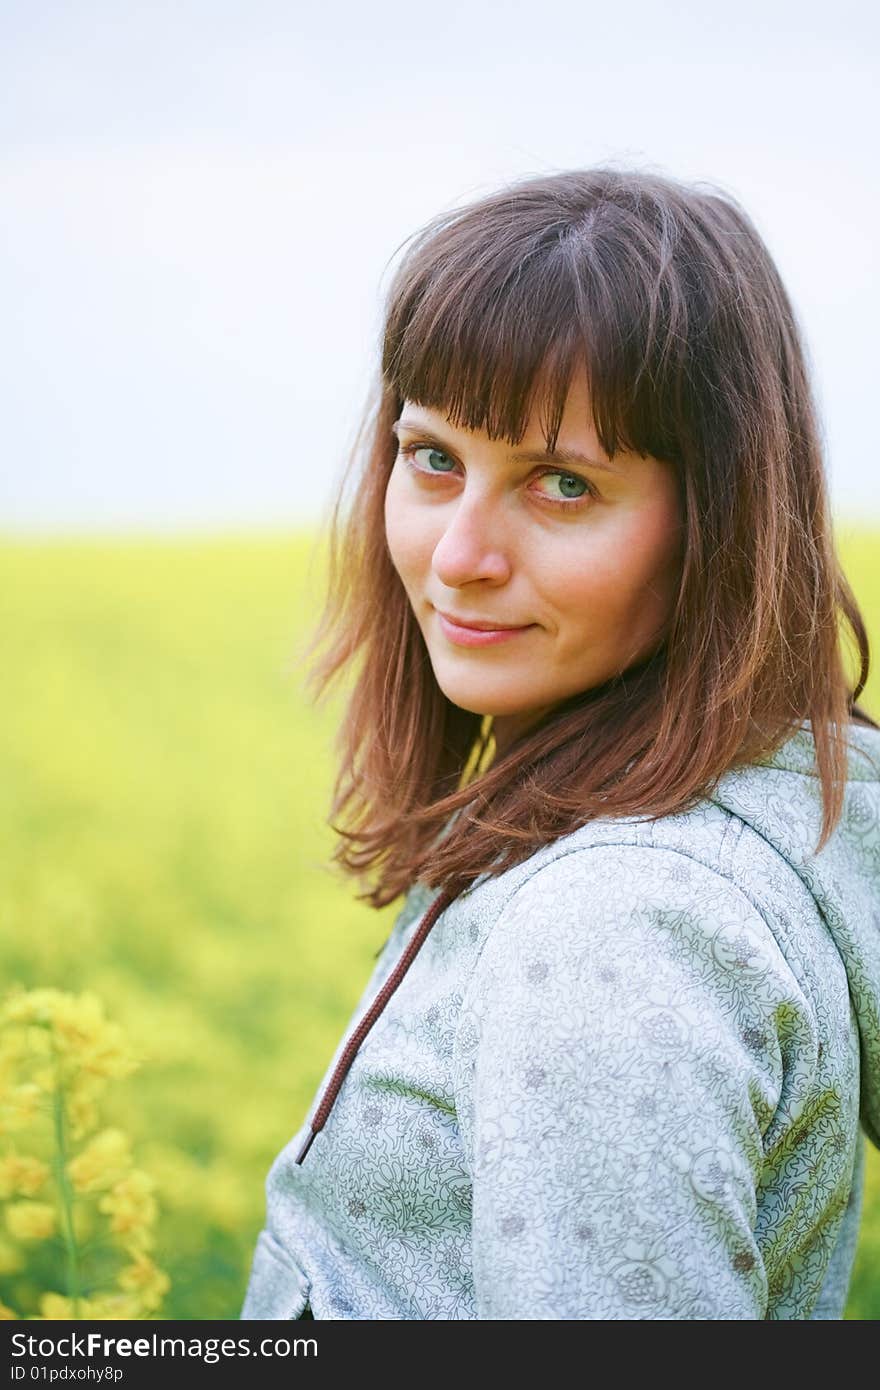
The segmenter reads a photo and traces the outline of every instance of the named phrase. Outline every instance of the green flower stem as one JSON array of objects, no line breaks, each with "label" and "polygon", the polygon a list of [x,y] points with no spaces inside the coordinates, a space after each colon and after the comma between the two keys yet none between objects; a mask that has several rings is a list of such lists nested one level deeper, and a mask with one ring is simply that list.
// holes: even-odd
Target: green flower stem
[{"label": "green flower stem", "polygon": [[67,1260],[67,1293],[73,1304],[73,1318],[79,1321],[81,1292],[79,1258],[73,1223],[73,1209],[74,1197],[67,1171],[66,1111],[64,1101],[64,1088],[59,1055],[52,1039],[56,1068],[56,1085],[54,1095],[54,1125],[56,1145],[56,1173],[60,1198],[63,1234]]}]

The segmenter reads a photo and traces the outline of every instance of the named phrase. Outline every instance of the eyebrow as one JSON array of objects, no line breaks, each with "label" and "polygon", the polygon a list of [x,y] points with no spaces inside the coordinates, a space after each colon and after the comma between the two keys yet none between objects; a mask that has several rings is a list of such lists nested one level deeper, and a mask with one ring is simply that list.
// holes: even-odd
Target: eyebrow
[{"label": "eyebrow", "polygon": [[[556,462],[570,466],[601,470],[620,476],[623,471],[612,463],[590,457],[576,450],[558,448],[554,451],[540,450],[516,451],[508,455],[509,462],[536,463]],[[402,417],[391,425],[392,432],[399,438],[402,429],[429,438],[445,450],[442,438],[432,429],[417,422],[407,422]]]}]

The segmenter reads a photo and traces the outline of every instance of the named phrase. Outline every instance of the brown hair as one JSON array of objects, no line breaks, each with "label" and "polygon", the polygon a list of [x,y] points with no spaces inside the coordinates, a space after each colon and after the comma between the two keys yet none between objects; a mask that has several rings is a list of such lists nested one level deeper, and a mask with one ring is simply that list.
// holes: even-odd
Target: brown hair
[{"label": "brown hair", "polygon": [[[597,815],[655,818],[696,806],[726,770],[766,758],[809,718],[823,797],[820,850],[840,819],[846,772],[845,726],[855,717],[879,727],[854,703],[867,681],[870,648],[860,611],[836,556],[817,420],[800,333],[789,298],[758,231],[734,198],[710,185],[688,185],[660,175],[602,167],[526,179],[436,218],[414,236],[389,288],[378,381],[329,519],[328,598],[310,650],[331,639],[309,680],[322,696],[338,672],[358,662],[336,745],[340,760],[330,817],[348,816],[333,858],[350,874],[379,869],[376,885],[358,896],[381,908],[418,881],[456,894],[486,872],[499,873]],[[680,590],[664,641],[648,659],[561,703],[492,763],[491,718],[454,706],[436,683],[422,636],[385,542],[384,495],[397,450],[391,427],[406,400],[443,411],[454,424],[519,443],[539,395],[548,450],[554,448],[573,370],[585,366],[597,435],[609,458],[622,447],[675,465],[685,520]],[[850,690],[841,649],[843,618],[858,647],[858,679]],[[355,492],[347,515],[342,516],[347,483],[354,472]]]}]

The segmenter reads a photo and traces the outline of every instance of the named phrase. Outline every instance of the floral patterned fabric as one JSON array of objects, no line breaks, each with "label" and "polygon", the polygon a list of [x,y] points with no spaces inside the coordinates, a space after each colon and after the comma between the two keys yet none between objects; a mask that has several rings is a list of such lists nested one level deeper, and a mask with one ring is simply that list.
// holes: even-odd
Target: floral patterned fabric
[{"label": "floral patterned fabric", "polygon": [[315,1319],[841,1319],[859,1229],[866,1137],[880,1148],[880,732],[854,726],[844,813],[830,843],[814,857],[822,809],[809,722],[768,762],[729,773],[695,810],[651,823],[634,818],[593,821],[494,879],[485,875],[442,914],[359,1050],[326,1122],[300,1165],[294,1162],[344,1044],[388,977],[436,893],[418,884],[410,891],[303,1125],[274,1161],[266,1182],[267,1217],[255,1251],[242,1319],[296,1319],[309,1304]]}]

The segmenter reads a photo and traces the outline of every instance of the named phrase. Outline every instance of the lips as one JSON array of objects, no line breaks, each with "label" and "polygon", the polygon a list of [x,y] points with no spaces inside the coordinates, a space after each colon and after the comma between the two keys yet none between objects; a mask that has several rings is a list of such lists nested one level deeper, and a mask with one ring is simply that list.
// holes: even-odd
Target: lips
[{"label": "lips", "polygon": [[456,626],[477,631],[496,631],[517,630],[528,625],[515,625],[492,620],[486,621],[482,620],[462,618],[438,609],[438,613]]},{"label": "lips", "polygon": [[464,620],[450,618],[439,609],[436,610],[438,623],[443,637],[457,648],[482,648],[512,643],[516,637],[523,637],[528,633],[537,629],[535,624],[499,627],[496,620],[478,627],[476,623],[485,621],[472,619],[469,625],[465,625]]}]

